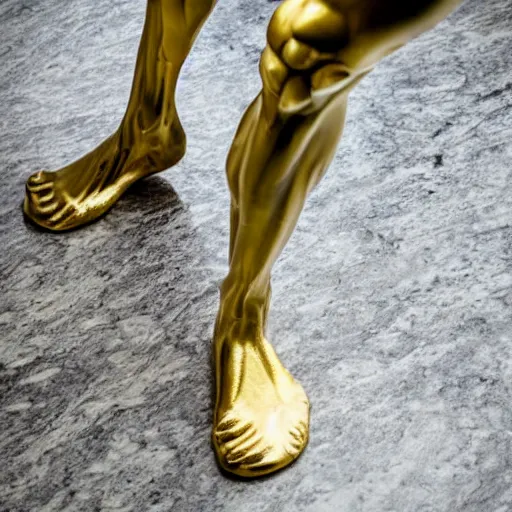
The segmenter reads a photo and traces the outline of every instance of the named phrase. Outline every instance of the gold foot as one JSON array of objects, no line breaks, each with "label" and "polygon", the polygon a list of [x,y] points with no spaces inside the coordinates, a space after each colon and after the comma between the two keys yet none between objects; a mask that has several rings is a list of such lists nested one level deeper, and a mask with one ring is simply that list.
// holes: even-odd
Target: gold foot
[{"label": "gold foot", "polygon": [[262,337],[257,342],[225,340],[218,345],[216,351],[217,383],[217,403],[214,415],[213,442],[219,463],[224,470],[242,477],[255,477],[270,474],[291,464],[303,451],[308,441],[309,421],[309,402],[303,389],[282,365],[270,344]]},{"label": "gold foot", "polygon": [[308,441],[309,405],[303,389],[284,368],[263,335],[269,303],[271,270],[292,233],[308,195],[324,174],[333,156],[342,132],[349,92],[380,59],[443,18],[461,0],[423,0],[417,3],[393,1],[349,2],[338,0],[285,0],[277,9],[267,30],[268,44],[262,55],[260,66],[263,89],[244,114],[228,157],[227,174],[232,197],[231,218],[230,270],[221,288],[221,299],[215,341],[217,400],[214,416],[213,442],[221,467],[237,475],[251,477],[269,474],[288,465],[300,455]]},{"label": "gold foot", "polygon": [[139,51],[132,90],[126,113],[119,129],[96,149],[71,165],[55,172],[40,171],[27,180],[24,210],[26,216],[40,226],[55,231],[62,231],[72,229],[95,220],[110,209],[130,185],[142,178],[169,168],[181,159],[185,151],[185,136],[176,111],[174,97],[179,71],[200,28],[215,4],[214,0],[183,1],[179,0],[155,0],[147,2],[147,15]]},{"label": "gold foot", "polygon": [[54,231],[65,231],[96,220],[113,206],[130,185],[142,178],[169,168],[181,159],[185,150],[185,135],[178,120],[172,128],[172,142],[167,143],[168,136],[160,137],[158,133],[161,129],[139,133],[135,141],[126,142],[122,128],[93,151],[74,163],[56,172],[41,171],[31,175],[26,184],[26,193],[24,203],[24,212],[27,217],[39,226]]}]

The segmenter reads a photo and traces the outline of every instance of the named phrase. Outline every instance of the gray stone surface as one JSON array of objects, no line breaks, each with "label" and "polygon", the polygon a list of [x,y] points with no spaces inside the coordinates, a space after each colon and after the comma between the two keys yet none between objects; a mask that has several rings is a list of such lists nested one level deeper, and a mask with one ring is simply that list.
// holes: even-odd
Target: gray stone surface
[{"label": "gray stone surface", "polygon": [[506,512],[512,510],[512,30],[512,6],[509,0],[471,0],[441,25],[384,61],[353,93],[343,142],[328,175],[312,195],[298,227],[274,272],[274,296],[269,335],[282,359],[307,390],[313,404],[310,446],[294,466],[270,478],[253,482],[236,481],[221,475],[209,444],[212,395],[210,345],[219,283],[226,271],[228,232],[228,196],[223,168],[226,154],[241,113],[259,87],[257,60],[264,43],[265,26],[276,4],[261,0],[222,0],[204,29],[183,71],[177,100],[189,142],[188,156],[175,168],[135,186],[104,220],[65,236],[42,233],[24,223],[20,208],[25,178],[37,168],[55,168],[91,149],[117,126],[126,104],[144,12],[144,0],[0,0],[0,511],[179,511]]}]

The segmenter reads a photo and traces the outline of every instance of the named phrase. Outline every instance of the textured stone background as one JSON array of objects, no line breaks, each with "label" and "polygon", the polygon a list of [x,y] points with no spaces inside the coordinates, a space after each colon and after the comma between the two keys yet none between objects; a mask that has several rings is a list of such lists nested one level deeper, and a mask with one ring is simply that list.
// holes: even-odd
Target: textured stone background
[{"label": "textured stone background", "polygon": [[177,100],[190,145],[187,157],[175,168],[134,187],[106,218],[77,232],[59,236],[37,231],[24,223],[20,209],[25,177],[38,168],[55,168],[91,149],[118,125],[127,100],[145,7],[143,0],[0,0],[0,511],[178,511],[507,512],[512,510],[512,93],[512,3],[508,0],[471,0],[440,26],[384,61],[353,93],[343,142],[327,176],[311,197],[297,229],[275,270],[273,307],[269,334],[286,366],[302,381],[313,403],[310,447],[293,467],[264,481],[240,482],[221,475],[209,444],[212,394],[210,347],[218,284],[227,270],[228,200],[223,164],[240,115],[259,88],[257,63],[269,17],[277,4],[261,0],[221,0],[184,67]]}]

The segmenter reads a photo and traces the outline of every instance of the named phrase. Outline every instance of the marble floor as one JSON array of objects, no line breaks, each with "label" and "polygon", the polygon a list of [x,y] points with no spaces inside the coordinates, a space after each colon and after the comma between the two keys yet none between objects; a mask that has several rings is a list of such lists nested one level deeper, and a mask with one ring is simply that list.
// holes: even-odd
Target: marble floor
[{"label": "marble floor", "polygon": [[294,466],[269,478],[247,482],[227,478],[218,470],[210,444],[212,389],[210,346],[220,282],[226,272],[229,203],[224,170],[225,158],[241,113],[260,87],[256,61],[265,43],[265,28],[276,3],[263,0],[222,0],[213,12],[182,72],[177,102],[188,137],[188,155],[177,167],[133,187],[107,217],[81,230],[63,235],[44,233],[24,223],[20,207],[28,174],[40,168],[55,168],[93,148],[117,126],[126,105],[144,13],[144,0],[0,0],[0,511],[47,511],[512,512],[512,3],[508,0],[470,0],[437,28],[385,60],[353,92],[344,138],[328,175],[311,196],[296,231],[276,267],[269,335],[284,363],[303,384],[312,402],[311,443]]}]

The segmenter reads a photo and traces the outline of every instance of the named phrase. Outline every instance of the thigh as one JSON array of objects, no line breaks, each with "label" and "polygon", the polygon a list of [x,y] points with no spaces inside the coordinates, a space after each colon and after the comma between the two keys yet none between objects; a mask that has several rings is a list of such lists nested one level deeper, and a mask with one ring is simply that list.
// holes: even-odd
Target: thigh
[{"label": "thigh", "polygon": [[354,69],[370,68],[385,56],[391,53],[422,33],[432,28],[452,12],[463,0],[363,0],[359,1],[345,0],[326,0],[343,14],[346,20],[348,37],[345,45],[338,54],[340,59],[348,66]]}]

